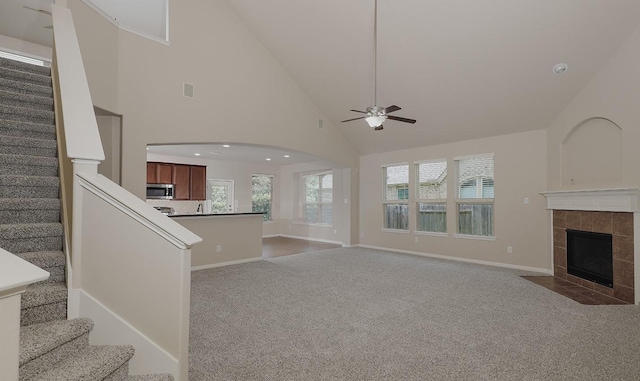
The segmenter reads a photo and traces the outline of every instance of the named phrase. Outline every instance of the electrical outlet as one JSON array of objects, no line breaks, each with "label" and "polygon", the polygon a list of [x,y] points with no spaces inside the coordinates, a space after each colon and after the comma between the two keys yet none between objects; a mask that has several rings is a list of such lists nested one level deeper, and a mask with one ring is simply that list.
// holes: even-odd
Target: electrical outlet
[{"label": "electrical outlet", "polygon": [[364,238],[364,232],[361,232],[360,235],[361,238]]},{"label": "electrical outlet", "polygon": [[507,249],[507,253],[513,253],[513,249],[512,246],[508,246]]},{"label": "electrical outlet", "polygon": [[337,233],[337,229],[334,229],[334,235],[338,234]]},{"label": "electrical outlet", "polygon": [[221,245],[217,245],[216,248],[216,252],[220,252],[222,251],[222,247]]},{"label": "electrical outlet", "polygon": [[417,237],[414,237],[414,241],[415,243],[419,243],[419,237],[415,236]]},{"label": "electrical outlet", "polygon": [[529,199],[530,198],[526,197],[524,199],[524,204],[529,204]]}]

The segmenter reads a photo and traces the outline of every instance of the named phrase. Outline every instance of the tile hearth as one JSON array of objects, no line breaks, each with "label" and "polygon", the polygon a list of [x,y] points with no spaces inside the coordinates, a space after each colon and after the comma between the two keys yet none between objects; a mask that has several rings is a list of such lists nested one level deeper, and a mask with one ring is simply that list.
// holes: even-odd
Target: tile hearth
[{"label": "tile hearth", "polygon": [[521,277],[573,300],[581,304],[590,305],[618,305],[631,304],[626,302],[597,292],[591,289],[551,276],[523,276]]}]

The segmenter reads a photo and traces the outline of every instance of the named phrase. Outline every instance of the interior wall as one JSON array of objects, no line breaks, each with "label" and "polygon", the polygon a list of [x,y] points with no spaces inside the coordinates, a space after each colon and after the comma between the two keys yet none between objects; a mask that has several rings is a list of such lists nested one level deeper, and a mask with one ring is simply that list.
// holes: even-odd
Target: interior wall
[{"label": "interior wall", "polygon": [[[640,152],[637,148],[640,136],[640,86],[640,30],[636,30],[576,97],[550,125],[547,130],[548,156],[547,164],[548,178],[548,190],[594,189],[627,187],[640,188],[640,172],[637,168],[640,161]],[[622,137],[621,162],[622,168],[614,169],[621,173],[621,178],[607,179],[600,179],[571,185],[570,181],[563,184],[561,146],[575,127],[592,118],[604,118],[616,124],[621,130]],[[602,155],[601,151],[597,149],[592,152],[584,152],[585,155]]]},{"label": "interior wall", "polygon": [[[544,130],[529,132],[391,152],[362,156],[360,163],[360,244],[409,252],[439,255],[475,261],[483,261],[550,271],[552,266],[549,241],[550,215],[546,209],[546,199],[539,194],[546,189],[546,134]],[[456,232],[455,206],[454,157],[480,154],[495,153],[495,201],[494,212],[495,240],[466,239],[453,237]],[[415,161],[447,158],[448,165],[447,237],[414,234],[416,225],[415,180]],[[383,210],[382,201],[383,191],[382,166],[404,162],[410,163],[409,232],[391,232],[383,230]],[[512,253],[508,253],[508,246],[512,247]]]},{"label": "interior wall", "polygon": [[98,165],[98,172],[118,184],[120,184],[120,167],[121,145],[120,133],[121,123],[121,117],[102,115],[96,115],[96,119],[105,155],[105,160]]},{"label": "interior wall", "polygon": [[4,35],[0,35],[0,49],[8,52],[46,61],[52,61],[52,49],[49,47],[25,41]]}]

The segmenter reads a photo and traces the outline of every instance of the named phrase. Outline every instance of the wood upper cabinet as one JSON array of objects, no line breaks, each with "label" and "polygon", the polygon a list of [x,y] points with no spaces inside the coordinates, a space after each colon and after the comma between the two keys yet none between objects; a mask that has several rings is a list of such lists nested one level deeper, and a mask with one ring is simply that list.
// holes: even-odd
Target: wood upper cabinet
[{"label": "wood upper cabinet", "polygon": [[173,165],[165,163],[147,162],[147,184],[172,184],[173,170]]},{"label": "wood upper cabinet", "polygon": [[206,200],[206,166],[190,166],[190,187],[191,191],[190,198],[192,200]]},{"label": "wood upper cabinet", "polygon": [[179,200],[190,200],[190,189],[191,185],[190,172],[190,166],[181,164],[174,164],[173,178],[174,190],[174,199]]},{"label": "wood upper cabinet", "polygon": [[206,200],[206,166],[199,166],[183,164],[179,164],[152,162],[147,162],[147,184],[174,184],[174,200]]}]

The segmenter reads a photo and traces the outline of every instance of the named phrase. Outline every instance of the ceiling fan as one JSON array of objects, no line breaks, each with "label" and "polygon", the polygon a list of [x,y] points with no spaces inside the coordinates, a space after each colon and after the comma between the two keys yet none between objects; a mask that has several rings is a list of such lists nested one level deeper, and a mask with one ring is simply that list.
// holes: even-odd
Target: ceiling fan
[{"label": "ceiling fan", "polygon": [[387,107],[383,107],[377,106],[377,0],[375,0],[374,7],[374,99],[373,106],[368,107],[366,111],[354,110],[349,110],[358,113],[365,114],[365,116],[344,120],[341,122],[346,122],[363,119],[375,130],[383,130],[383,123],[388,119],[412,124],[416,124],[416,120],[407,118],[390,115],[388,114],[402,109],[398,106],[394,105]]}]

